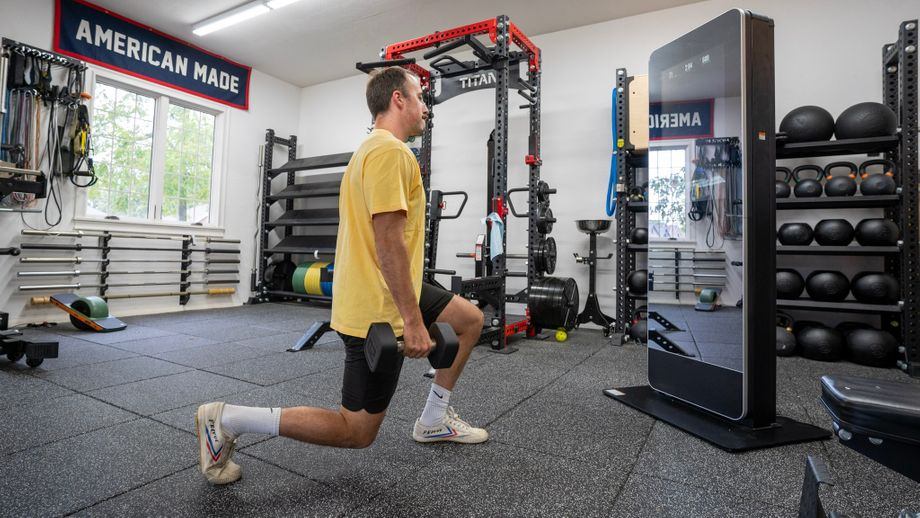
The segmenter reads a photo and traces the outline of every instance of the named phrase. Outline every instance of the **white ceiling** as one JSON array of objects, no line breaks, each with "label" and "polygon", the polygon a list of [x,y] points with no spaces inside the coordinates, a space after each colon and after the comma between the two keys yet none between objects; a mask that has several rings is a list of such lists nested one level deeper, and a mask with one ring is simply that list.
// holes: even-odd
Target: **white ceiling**
[{"label": "white ceiling", "polygon": [[375,60],[382,46],[450,28],[505,14],[529,36],[533,36],[599,22],[691,3],[698,0],[498,0],[304,0],[203,37],[194,36],[191,31],[194,23],[242,4],[247,0],[95,0],[94,3],[298,86],[306,86],[355,75],[354,62]]}]

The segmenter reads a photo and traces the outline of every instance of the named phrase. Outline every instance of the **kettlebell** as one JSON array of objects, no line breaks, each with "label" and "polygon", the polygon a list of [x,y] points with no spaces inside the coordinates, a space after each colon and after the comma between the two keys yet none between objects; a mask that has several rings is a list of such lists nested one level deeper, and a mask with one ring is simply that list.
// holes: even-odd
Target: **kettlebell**
[{"label": "kettlebell", "polygon": [[[874,159],[863,162],[859,167],[859,173],[861,180],[859,186],[860,193],[863,195],[887,195],[894,194],[898,188],[894,177],[896,166],[893,161],[885,159]],[[887,167],[885,171],[879,174],[869,174],[867,170],[869,166],[880,165]]]},{"label": "kettlebell", "polygon": [[786,312],[777,312],[776,317],[776,352],[777,356],[794,356],[797,344],[793,331],[794,320]]},{"label": "kettlebell", "polygon": [[812,241],[814,234],[812,227],[806,223],[796,223],[785,223],[781,225],[777,232],[777,237],[780,243],[787,246],[808,246]]},{"label": "kettlebell", "polygon": [[850,289],[850,283],[848,278],[840,272],[836,271],[825,271],[813,271],[806,279],[805,284],[805,288],[811,299],[818,301],[825,301],[836,302],[843,301],[849,293]]},{"label": "kettlebell", "polygon": [[[827,196],[837,197],[838,196],[851,196],[855,194],[857,190],[857,184],[856,180],[858,168],[854,163],[845,161],[830,163],[824,168],[825,182],[824,191]],[[832,169],[846,168],[848,172],[833,176]]]},{"label": "kettlebell", "polygon": [[857,225],[855,231],[855,236],[856,240],[860,245],[867,246],[892,246],[897,245],[899,237],[899,228],[893,221],[882,218],[870,218],[860,221]]},{"label": "kettlebell", "polygon": [[788,198],[791,194],[792,187],[788,184],[792,179],[792,171],[786,167],[776,167],[775,172],[783,174],[783,180],[775,180],[775,198]]},{"label": "kettlebell", "polygon": [[826,219],[818,222],[815,227],[814,232],[815,241],[822,246],[848,246],[853,239],[855,231],[851,223],[844,219]]},{"label": "kettlebell", "polygon": [[[806,164],[798,166],[794,169],[792,174],[795,185],[793,192],[797,198],[801,198],[820,197],[823,191],[823,186],[819,179],[824,178],[824,172],[822,168],[816,165],[810,164]],[[805,171],[811,171],[815,173],[815,178],[802,178],[801,174]]]}]

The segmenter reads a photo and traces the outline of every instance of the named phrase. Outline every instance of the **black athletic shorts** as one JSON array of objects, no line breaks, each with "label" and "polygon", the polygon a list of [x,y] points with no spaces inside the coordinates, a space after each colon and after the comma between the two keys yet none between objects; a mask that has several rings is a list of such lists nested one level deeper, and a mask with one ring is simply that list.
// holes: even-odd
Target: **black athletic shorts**
[{"label": "black athletic shorts", "polygon": [[[371,373],[364,354],[364,339],[339,333],[345,344],[346,354],[342,390],[342,406],[351,411],[365,410],[370,413],[375,414],[386,410],[395,392],[400,374],[403,358],[399,357],[398,366],[393,372]],[[453,297],[453,293],[423,282],[419,304],[426,328],[435,321]]]}]

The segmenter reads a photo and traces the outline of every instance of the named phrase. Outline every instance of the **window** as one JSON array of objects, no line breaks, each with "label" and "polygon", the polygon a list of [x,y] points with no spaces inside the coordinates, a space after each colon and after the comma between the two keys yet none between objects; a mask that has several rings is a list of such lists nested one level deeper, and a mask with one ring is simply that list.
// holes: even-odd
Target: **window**
[{"label": "window", "polygon": [[208,225],[215,222],[216,149],[222,112],[192,104],[181,98],[163,95],[119,81],[97,78],[93,106],[93,155],[98,182],[88,190],[85,216],[99,218],[116,217],[123,220],[143,220],[159,222]]},{"label": "window", "polygon": [[687,238],[687,203],[686,199],[687,177],[687,149],[683,147],[659,147],[649,151],[649,230],[651,239],[666,240],[681,240]]},{"label": "window", "polygon": [[98,182],[89,190],[87,214],[102,217],[110,215],[146,218],[149,210],[149,185],[151,164],[155,105],[155,98],[99,83],[96,88],[94,108],[93,155]]},{"label": "window", "polygon": [[167,130],[166,160],[164,188],[163,219],[168,221],[198,223],[208,221],[210,202],[210,195],[215,117],[207,113],[177,105],[170,105]]}]

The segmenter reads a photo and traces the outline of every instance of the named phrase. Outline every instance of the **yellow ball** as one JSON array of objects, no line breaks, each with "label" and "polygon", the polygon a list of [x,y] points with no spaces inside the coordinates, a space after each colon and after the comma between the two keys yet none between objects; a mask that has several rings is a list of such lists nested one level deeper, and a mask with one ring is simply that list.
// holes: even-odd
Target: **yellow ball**
[{"label": "yellow ball", "polygon": [[565,329],[564,328],[560,328],[556,331],[555,335],[555,339],[559,342],[565,342],[567,339],[567,333]]}]

